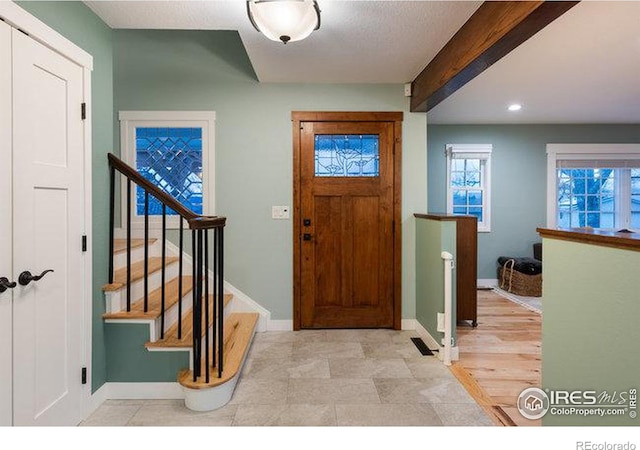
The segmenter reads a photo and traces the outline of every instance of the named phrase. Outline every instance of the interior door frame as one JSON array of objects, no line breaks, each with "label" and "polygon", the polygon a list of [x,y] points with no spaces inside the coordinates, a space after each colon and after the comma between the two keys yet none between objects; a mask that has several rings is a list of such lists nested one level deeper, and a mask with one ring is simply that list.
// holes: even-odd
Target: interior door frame
[{"label": "interior door frame", "polygon": [[302,227],[299,219],[301,212],[301,143],[300,132],[303,122],[394,122],[393,151],[393,163],[394,167],[393,182],[393,228],[394,232],[393,241],[393,329],[401,330],[402,312],[401,280],[402,242],[401,209],[402,153],[402,128],[403,112],[330,112],[292,111],[293,154],[293,289],[293,329],[297,331],[301,329],[302,320],[301,315],[301,270],[302,258],[301,249]]},{"label": "interior door frame", "polygon": [[[84,156],[83,166],[84,176],[83,180],[84,196],[84,234],[87,238],[87,250],[84,254],[84,264],[83,309],[82,313],[83,321],[82,333],[83,337],[83,367],[87,368],[87,384],[83,385],[81,417],[86,418],[99,406],[100,402],[92,399],[92,356],[93,274],[92,200],[92,115],[91,76],[93,69],[93,56],[15,3],[0,1],[0,18],[9,25],[22,31],[31,38],[63,56],[81,67],[83,72],[82,88],[83,102],[86,106],[86,118],[82,120]],[[77,115],[80,116],[80,104]]]}]

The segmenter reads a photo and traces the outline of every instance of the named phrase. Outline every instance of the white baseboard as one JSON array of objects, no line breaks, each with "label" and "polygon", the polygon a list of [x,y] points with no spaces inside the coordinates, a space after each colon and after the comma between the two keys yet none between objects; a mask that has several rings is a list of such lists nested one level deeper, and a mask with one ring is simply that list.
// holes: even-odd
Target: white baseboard
[{"label": "white baseboard", "polygon": [[414,319],[402,319],[401,322],[401,330],[415,330],[416,328],[416,320]]},{"label": "white baseboard", "polygon": [[267,327],[266,331],[293,331],[293,320],[268,320]]},{"label": "white baseboard", "polygon": [[88,401],[84,406],[83,417],[84,421],[90,416],[107,400],[118,400],[175,399],[184,399],[184,394],[178,382],[153,382],[127,383],[107,382],[91,395]]},{"label": "white baseboard", "polygon": [[96,391],[89,397],[88,402],[84,405],[83,416],[83,420],[85,420],[99,408],[108,399],[108,383],[105,383]]},{"label": "white baseboard", "polygon": [[[438,350],[438,359],[442,360],[442,356],[444,352],[444,348],[422,325],[418,320],[415,320],[415,329],[424,341],[428,348]],[[459,359],[459,347],[454,345],[451,349],[451,358],[453,362]]]},{"label": "white baseboard", "polygon": [[497,287],[498,285],[498,279],[479,279],[478,278],[477,283],[478,288],[485,287],[490,288]]},{"label": "white baseboard", "polygon": [[106,383],[108,399],[184,399],[184,393],[179,383],[175,382],[111,382]]}]

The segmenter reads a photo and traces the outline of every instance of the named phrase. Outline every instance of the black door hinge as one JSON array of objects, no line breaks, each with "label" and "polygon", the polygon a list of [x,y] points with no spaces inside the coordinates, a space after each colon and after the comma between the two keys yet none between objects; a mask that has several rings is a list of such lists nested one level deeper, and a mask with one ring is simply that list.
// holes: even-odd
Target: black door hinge
[{"label": "black door hinge", "polygon": [[83,102],[81,105],[81,119],[84,120],[86,119],[86,103]]},{"label": "black door hinge", "polygon": [[86,252],[87,250],[87,237],[88,236],[84,235],[82,237],[82,252]]},{"label": "black door hinge", "polygon": [[87,368],[85,367],[83,367],[81,373],[81,381],[83,385],[86,384],[87,384]]}]

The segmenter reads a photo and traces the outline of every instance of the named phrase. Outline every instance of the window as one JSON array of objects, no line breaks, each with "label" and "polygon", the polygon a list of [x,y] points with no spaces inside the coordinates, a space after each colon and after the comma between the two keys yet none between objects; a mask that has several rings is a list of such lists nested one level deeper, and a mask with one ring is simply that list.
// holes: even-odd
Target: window
[{"label": "window", "polygon": [[446,146],[447,164],[447,213],[458,215],[472,215],[478,218],[478,231],[485,232],[490,232],[490,161],[492,149],[492,144],[450,144]]},{"label": "window", "polygon": [[[136,169],[143,177],[173,196],[186,207],[197,214],[214,215],[214,194],[213,189],[214,159],[213,144],[215,113],[203,111],[190,112],[184,111],[121,111],[119,117],[121,124],[121,147],[123,160]],[[143,188],[137,187],[132,194],[132,227],[142,227],[145,208],[145,197]],[[161,202],[150,196],[149,204],[150,226],[158,228],[161,223],[162,209]],[[173,228],[179,227],[178,214],[167,208],[167,226]],[[126,201],[123,201],[123,217],[126,217]],[[121,191],[126,194],[126,187]]]},{"label": "window", "polygon": [[640,144],[551,144],[547,146],[548,160],[548,226],[564,228],[589,227],[597,229],[614,230],[623,229],[640,229]]},{"label": "window", "polygon": [[314,144],[315,158],[315,176],[324,177],[379,177],[379,135],[316,135]]}]

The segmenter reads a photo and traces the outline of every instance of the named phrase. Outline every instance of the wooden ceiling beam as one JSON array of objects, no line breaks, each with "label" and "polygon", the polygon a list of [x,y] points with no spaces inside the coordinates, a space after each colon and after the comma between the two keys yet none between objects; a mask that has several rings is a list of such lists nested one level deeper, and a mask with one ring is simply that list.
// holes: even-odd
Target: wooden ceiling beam
[{"label": "wooden ceiling beam", "polygon": [[578,3],[578,1],[485,1],[412,83],[411,112],[427,112],[507,54]]}]

